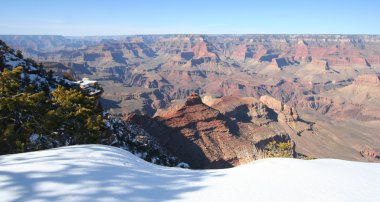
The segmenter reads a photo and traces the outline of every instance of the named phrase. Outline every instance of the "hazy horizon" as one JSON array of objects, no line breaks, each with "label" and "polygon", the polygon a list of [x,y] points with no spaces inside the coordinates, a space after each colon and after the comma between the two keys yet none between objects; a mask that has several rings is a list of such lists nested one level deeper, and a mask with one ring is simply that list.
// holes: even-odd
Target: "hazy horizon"
[{"label": "hazy horizon", "polygon": [[273,36],[279,35],[277,36],[286,35],[293,35],[306,36],[310,35],[310,36],[314,35],[339,36],[359,36],[361,35],[366,36],[364,35],[371,36],[380,36],[380,34],[343,34],[339,33],[333,34],[329,34],[307,33],[303,34],[293,33],[280,34],[272,33],[268,33],[258,34],[254,33],[240,34],[230,34],[226,33],[214,34],[192,33],[191,34],[187,33],[170,33],[166,34],[165,33],[161,34],[126,34],[104,35],[72,35],[50,34],[0,34],[0,36],[59,36],[71,38],[76,38],[97,37],[115,37],[136,36],[165,36],[186,35],[199,35],[216,36],[220,35],[221,36],[225,35],[226,36],[246,36],[253,35],[251,36],[258,35],[275,35]]},{"label": "hazy horizon", "polygon": [[107,1],[91,0],[76,1],[72,0],[62,1],[51,1],[43,0],[29,1],[25,0],[13,1],[0,0],[4,8],[0,15],[0,35],[51,35],[74,36],[105,36],[128,35],[189,34],[336,34],[349,35],[363,34],[376,35],[380,34],[380,29],[378,22],[380,15],[376,9],[380,7],[380,2],[367,0],[354,2],[348,2],[340,0],[329,1],[323,0],[316,2],[306,2],[299,0],[278,1],[274,0],[264,1],[245,1],[241,0],[229,1],[204,1],[196,0],[189,2],[165,0],[161,1],[123,1],[119,0]]}]

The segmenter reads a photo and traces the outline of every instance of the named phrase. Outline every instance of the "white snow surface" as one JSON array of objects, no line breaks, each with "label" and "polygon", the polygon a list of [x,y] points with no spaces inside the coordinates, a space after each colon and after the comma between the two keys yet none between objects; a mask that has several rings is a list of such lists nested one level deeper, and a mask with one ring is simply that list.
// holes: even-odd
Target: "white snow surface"
[{"label": "white snow surface", "polygon": [[7,201],[240,201],[335,201],[380,201],[380,164],[374,163],[365,163],[330,159],[308,160],[286,159],[266,159],[229,169],[213,170],[193,170],[177,168],[162,167],[143,161],[127,151],[114,147],[95,145],[80,145],[35,152],[0,156],[0,201]]}]

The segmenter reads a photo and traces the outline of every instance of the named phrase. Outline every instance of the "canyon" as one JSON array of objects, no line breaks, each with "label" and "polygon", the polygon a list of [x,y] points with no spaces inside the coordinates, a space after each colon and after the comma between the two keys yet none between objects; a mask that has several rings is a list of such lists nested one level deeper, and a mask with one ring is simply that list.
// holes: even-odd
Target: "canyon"
[{"label": "canyon", "polygon": [[24,55],[42,63],[44,67],[62,75],[72,74],[76,79],[87,78],[97,80],[104,90],[101,101],[103,107],[113,114],[121,116],[127,121],[137,125],[146,131],[171,153],[195,168],[221,168],[244,164],[263,157],[261,150],[272,140],[279,142],[290,142],[294,157],[331,158],[364,161],[380,161],[380,79],[380,36],[374,35],[149,35],[94,37],[32,36],[1,35],[0,39],[8,43],[12,48],[22,50]]}]

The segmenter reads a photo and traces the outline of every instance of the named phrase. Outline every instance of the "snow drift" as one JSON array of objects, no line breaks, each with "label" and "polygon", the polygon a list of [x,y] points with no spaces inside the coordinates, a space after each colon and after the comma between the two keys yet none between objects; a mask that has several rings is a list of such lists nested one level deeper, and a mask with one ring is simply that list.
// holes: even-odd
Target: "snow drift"
[{"label": "snow drift", "polygon": [[0,156],[0,201],[380,201],[380,164],[355,162],[327,159],[314,160],[280,159],[265,159],[231,169],[217,170],[192,170],[164,167],[148,163],[121,149],[107,146],[93,145],[80,145],[28,153]]}]

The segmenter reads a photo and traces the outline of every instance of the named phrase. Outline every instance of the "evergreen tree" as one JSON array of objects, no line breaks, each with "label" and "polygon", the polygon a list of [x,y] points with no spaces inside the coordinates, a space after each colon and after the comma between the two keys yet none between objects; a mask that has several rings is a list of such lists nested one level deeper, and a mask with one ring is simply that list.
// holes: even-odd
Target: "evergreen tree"
[{"label": "evergreen tree", "polygon": [[0,144],[1,146],[0,153],[13,153],[26,151],[30,143],[29,138],[31,134],[38,134],[45,133],[46,131],[43,125],[45,113],[47,113],[48,103],[48,99],[43,92],[35,93],[29,93],[21,90],[21,77],[22,67],[18,67],[10,71],[6,69],[0,74]]},{"label": "evergreen tree", "polygon": [[0,72],[2,72],[4,70],[5,66],[5,60],[3,55],[0,55]]},{"label": "evergreen tree", "polygon": [[16,52],[16,56],[21,59],[23,59],[23,55],[21,50],[17,50]]},{"label": "evergreen tree", "polygon": [[[100,143],[110,137],[111,132],[106,129],[101,107],[99,104],[98,97],[88,95],[85,91],[67,84],[63,83],[67,87],[57,86],[57,82],[53,77],[53,72],[46,72],[41,63],[38,67],[32,59],[25,59],[26,65],[32,65],[38,68],[38,71],[30,71],[23,67],[18,67],[8,70],[5,66],[4,53],[13,54],[13,50],[8,47],[4,42],[0,41],[0,150],[0,154],[5,154],[36,150],[66,145],[93,143]],[[49,82],[39,82],[38,78],[33,80],[28,77],[32,74],[39,77],[44,78]],[[23,59],[22,52],[18,50],[16,56]]]},{"label": "evergreen tree", "polygon": [[0,76],[0,98],[2,98],[15,95],[20,92],[19,91],[21,86],[21,74],[23,69],[22,67],[18,67],[11,70],[4,69]]},{"label": "evergreen tree", "polygon": [[[102,138],[100,136],[104,128],[105,121],[101,114],[101,109],[97,108],[94,108],[96,103],[96,98],[94,97],[84,95],[81,91],[74,89],[67,89],[59,85],[56,90],[52,92],[52,103],[54,108],[48,112],[49,120],[49,127],[57,128],[57,127],[61,129],[59,136],[53,138],[60,139],[60,142],[64,144],[76,144],[95,143]],[[56,122],[59,120],[66,120],[63,122]]]}]

